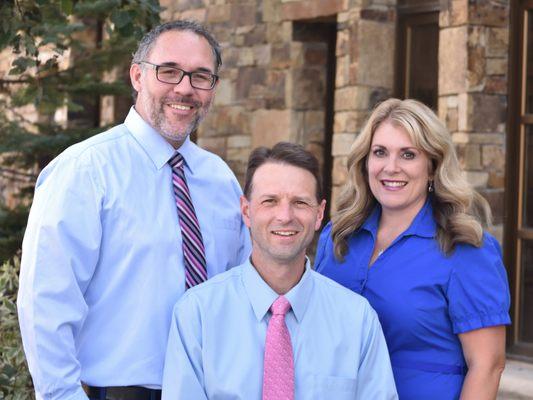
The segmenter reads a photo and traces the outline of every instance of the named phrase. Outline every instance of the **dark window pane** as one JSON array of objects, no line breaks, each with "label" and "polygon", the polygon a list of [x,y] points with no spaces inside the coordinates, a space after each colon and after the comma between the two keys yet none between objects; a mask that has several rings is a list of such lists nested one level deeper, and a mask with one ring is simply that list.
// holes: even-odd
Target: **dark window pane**
[{"label": "dark window pane", "polygon": [[533,126],[531,125],[526,126],[525,139],[525,151],[524,180],[524,202],[523,225],[527,228],[533,228],[533,155],[533,131]]},{"label": "dark window pane", "polygon": [[438,88],[438,50],[439,28],[437,24],[424,24],[410,26],[410,43],[408,43],[410,55],[408,69],[408,97],[421,101],[433,109],[437,110]]},{"label": "dark window pane", "polygon": [[521,296],[520,307],[520,341],[529,342],[533,343],[533,318],[530,317],[533,315],[533,241],[523,241],[522,248],[522,269],[520,289]]}]

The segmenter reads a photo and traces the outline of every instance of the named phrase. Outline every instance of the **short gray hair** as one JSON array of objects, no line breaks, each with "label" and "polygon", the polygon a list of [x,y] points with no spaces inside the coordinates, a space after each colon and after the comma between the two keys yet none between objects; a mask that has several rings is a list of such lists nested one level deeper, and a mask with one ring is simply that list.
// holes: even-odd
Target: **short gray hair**
[{"label": "short gray hair", "polygon": [[152,49],[157,39],[162,33],[170,31],[190,31],[206,39],[211,47],[215,62],[215,75],[222,64],[221,48],[219,44],[206,27],[195,21],[189,20],[177,20],[162,24],[154,28],[150,31],[142,38],[136,51],[133,56],[132,63],[139,63],[146,60]]}]

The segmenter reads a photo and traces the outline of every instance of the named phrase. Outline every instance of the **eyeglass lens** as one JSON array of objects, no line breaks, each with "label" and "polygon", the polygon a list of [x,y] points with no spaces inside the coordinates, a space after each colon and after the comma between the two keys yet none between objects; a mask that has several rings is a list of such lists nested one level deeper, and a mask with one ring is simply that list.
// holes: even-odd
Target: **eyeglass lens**
[{"label": "eyeglass lens", "polygon": [[[159,66],[157,70],[157,78],[161,81],[167,83],[176,84],[180,83],[183,78],[187,73],[180,69],[172,67]],[[213,74],[201,72],[193,72],[188,74],[190,79],[191,86],[201,89],[210,89],[213,87],[215,78]]]}]

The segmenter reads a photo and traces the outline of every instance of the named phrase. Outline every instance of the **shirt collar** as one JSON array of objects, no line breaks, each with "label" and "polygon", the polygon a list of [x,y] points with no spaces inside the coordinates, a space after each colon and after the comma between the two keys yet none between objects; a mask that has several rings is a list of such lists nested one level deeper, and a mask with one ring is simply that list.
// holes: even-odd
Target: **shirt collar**
[{"label": "shirt collar", "polygon": [[[415,217],[408,229],[400,236],[412,235],[429,238],[434,238],[436,235],[436,228],[437,230],[436,222],[433,215],[433,209],[430,196],[429,196],[424,205]],[[369,216],[364,222],[360,228],[370,232],[375,237],[378,227],[381,214],[381,206],[377,204]]]},{"label": "shirt collar", "polygon": [[[243,279],[243,283],[254,312],[258,321],[260,321],[264,318],[272,304],[279,296],[261,277],[248,258],[244,266]],[[300,280],[289,292],[285,294],[285,298],[290,302],[292,310],[298,322],[302,320],[305,314],[310,299],[313,286],[312,273],[309,259],[306,259],[305,271]]]},{"label": "shirt collar", "polygon": [[199,166],[199,163],[202,162],[202,158],[200,154],[202,150],[190,140],[190,136],[187,137],[180,147],[177,150],[183,157],[186,165],[192,174]]},{"label": "shirt collar", "polygon": [[361,229],[364,229],[370,232],[374,237],[376,236],[380,218],[381,214],[381,207],[378,203],[372,211],[370,215],[366,219],[361,226]]},{"label": "shirt collar", "polygon": [[415,235],[421,237],[432,238],[436,237],[436,233],[437,227],[433,212],[432,200],[429,195],[424,205],[418,213],[409,227],[404,233],[404,235]]},{"label": "shirt collar", "polygon": [[[134,107],[131,108],[124,123],[127,128],[131,133],[152,161],[157,169],[161,169],[170,159],[175,153],[176,150],[166,141],[162,135],[158,132],[138,114]],[[199,148],[194,144],[190,140],[188,136],[178,150],[183,157],[188,168],[193,172],[195,167],[196,161],[198,157]]]}]

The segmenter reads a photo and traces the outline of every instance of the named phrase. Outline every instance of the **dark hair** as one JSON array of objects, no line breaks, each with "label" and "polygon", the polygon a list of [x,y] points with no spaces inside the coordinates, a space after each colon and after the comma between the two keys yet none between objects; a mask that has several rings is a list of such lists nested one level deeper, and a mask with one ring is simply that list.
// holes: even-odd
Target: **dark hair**
[{"label": "dark hair", "polygon": [[244,193],[247,198],[250,198],[252,187],[253,176],[259,167],[269,162],[275,163],[286,164],[300,168],[309,172],[314,176],[316,183],[316,197],[318,201],[323,200],[321,180],[319,170],[319,163],[315,156],[308,151],[302,146],[297,144],[286,142],[279,142],[270,149],[266,147],[259,147],[252,151],[249,157],[245,180]]},{"label": "dark hair", "polygon": [[133,56],[132,63],[138,63],[146,60],[157,39],[162,33],[170,31],[189,31],[205,38],[211,46],[215,62],[215,75],[222,64],[221,48],[219,44],[206,27],[195,21],[189,20],[177,20],[162,24],[154,28],[150,31],[142,38],[136,51]]}]

